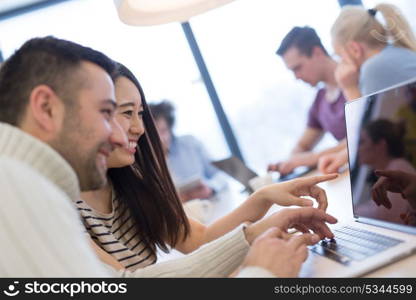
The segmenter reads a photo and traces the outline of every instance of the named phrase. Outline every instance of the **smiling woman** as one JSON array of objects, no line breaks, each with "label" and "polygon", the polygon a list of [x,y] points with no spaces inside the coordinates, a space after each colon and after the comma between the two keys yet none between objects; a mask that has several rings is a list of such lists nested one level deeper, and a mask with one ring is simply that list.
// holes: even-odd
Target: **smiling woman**
[{"label": "smiling woman", "polygon": [[174,245],[179,241],[179,237],[187,237],[189,230],[189,224],[168,172],[162,148],[140,84],[131,72],[119,63],[117,70],[113,75],[116,91],[116,96],[118,107],[115,117],[123,130],[127,134],[129,142],[127,146],[116,147],[108,159],[108,170],[109,185],[99,191],[83,193],[82,197],[85,201],[80,200],[76,203],[83,219],[84,224],[95,243],[115,258],[113,266],[120,267],[117,262],[121,263],[123,268],[133,270],[156,262],[156,246],[166,251],[169,245]]},{"label": "smiling woman", "polygon": [[135,160],[134,154],[136,153],[136,149],[139,139],[144,133],[143,115],[144,113],[143,104],[139,93],[133,82],[125,77],[120,77],[115,81],[116,99],[118,99],[118,107],[116,117],[117,122],[120,124],[124,132],[128,133],[128,143],[127,147],[121,148],[116,148],[111,154],[108,160],[108,168],[115,168],[133,164]]}]

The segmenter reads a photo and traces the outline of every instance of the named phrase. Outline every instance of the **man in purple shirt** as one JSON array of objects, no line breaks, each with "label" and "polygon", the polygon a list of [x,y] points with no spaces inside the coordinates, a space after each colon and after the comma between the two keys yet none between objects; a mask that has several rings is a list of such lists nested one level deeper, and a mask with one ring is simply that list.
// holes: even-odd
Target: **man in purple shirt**
[{"label": "man in purple shirt", "polygon": [[[309,112],[307,125],[305,130],[293,149],[290,157],[284,161],[268,165],[268,171],[278,171],[281,175],[285,175],[291,172],[298,166],[315,166],[322,155],[338,151],[346,147],[345,139],[346,135],[344,109],[345,99],[341,91],[337,85],[334,74],[337,63],[329,56],[320,39],[314,29],[306,26],[304,27],[294,27],[285,37],[276,53],[281,56],[287,68],[293,72],[296,78],[301,80],[315,87],[322,82],[324,86],[318,90],[317,94]],[[321,139],[326,132],[331,133],[335,139],[340,142],[337,146],[318,152],[312,151],[315,146]]]}]

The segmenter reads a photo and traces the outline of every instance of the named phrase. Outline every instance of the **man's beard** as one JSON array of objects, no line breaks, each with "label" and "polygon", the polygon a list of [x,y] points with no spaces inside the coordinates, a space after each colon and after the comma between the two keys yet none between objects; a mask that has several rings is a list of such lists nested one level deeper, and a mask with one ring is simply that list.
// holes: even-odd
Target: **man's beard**
[{"label": "man's beard", "polygon": [[56,146],[55,148],[71,166],[77,175],[79,182],[81,191],[95,190],[104,186],[106,182],[106,169],[101,170],[97,164],[98,151],[102,145],[96,147],[87,153],[83,152],[79,145],[83,139],[78,140],[74,140],[71,135],[63,134],[56,140]]},{"label": "man's beard", "polygon": [[98,150],[101,145],[97,147],[97,148],[90,152],[88,156],[86,156],[83,165],[79,166],[80,171],[81,175],[79,176],[80,184],[81,191],[85,191],[96,190],[102,188],[106,183],[106,171],[107,171],[105,166],[101,170],[97,163]]},{"label": "man's beard", "polygon": [[72,115],[65,118],[61,131],[56,139],[49,144],[60,153],[63,158],[68,162],[75,172],[79,181],[81,191],[97,190],[105,185],[106,181],[106,168],[101,169],[97,164],[97,157],[101,148],[105,148],[106,143],[101,143],[86,153],[82,146],[84,142],[88,142],[94,135],[86,129],[82,127],[82,123],[77,116]]}]

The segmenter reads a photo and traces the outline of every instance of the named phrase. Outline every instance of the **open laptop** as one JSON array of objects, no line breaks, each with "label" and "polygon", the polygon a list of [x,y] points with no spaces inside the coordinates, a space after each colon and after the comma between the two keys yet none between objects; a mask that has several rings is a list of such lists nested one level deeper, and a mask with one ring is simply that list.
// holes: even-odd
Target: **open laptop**
[{"label": "open laptop", "polygon": [[[371,188],[378,179],[373,172],[381,158],[387,152],[391,158],[384,160],[388,169],[401,169],[408,172],[416,172],[416,151],[412,145],[411,136],[405,133],[402,142],[389,144],[385,136],[390,128],[399,128],[398,123],[403,128],[416,128],[416,79],[410,81],[345,104],[345,111],[352,199],[353,215],[348,222],[331,227],[336,239],[329,241],[322,241],[316,245],[310,247],[309,256],[301,269],[300,276],[305,277],[355,277],[360,276],[411,254],[416,251],[416,222],[409,220],[409,216],[416,218],[416,211],[412,210],[406,201],[398,194],[389,193],[388,196],[394,206],[390,209],[375,205],[371,195]],[[379,136],[377,141],[373,141],[375,133]],[[391,159],[393,151],[395,149],[395,159]]]},{"label": "open laptop", "polygon": [[[258,176],[259,175],[247,166],[238,158],[234,156],[225,159],[212,162],[212,164],[242,184],[248,191],[253,192],[252,188],[250,185],[250,180]],[[299,167],[292,172],[286,175],[279,177],[275,182],[281,182],[296,178],[304,175],[312,170],[312,168],[306,167]]]}]

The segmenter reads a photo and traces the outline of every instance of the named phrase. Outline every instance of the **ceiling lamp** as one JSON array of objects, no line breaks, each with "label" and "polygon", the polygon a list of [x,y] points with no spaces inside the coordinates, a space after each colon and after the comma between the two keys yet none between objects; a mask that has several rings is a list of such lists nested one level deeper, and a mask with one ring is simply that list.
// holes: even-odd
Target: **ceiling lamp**
[{"label": "ceiling lamp", "polygon": [[129,25],[143,26],[163,24],[171,22],[185,22],[194,16],[234,1],[235,0],[114,0],[116,5],[119,17],[121,21]]}]

